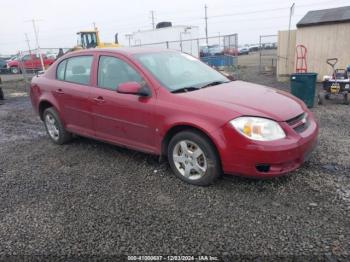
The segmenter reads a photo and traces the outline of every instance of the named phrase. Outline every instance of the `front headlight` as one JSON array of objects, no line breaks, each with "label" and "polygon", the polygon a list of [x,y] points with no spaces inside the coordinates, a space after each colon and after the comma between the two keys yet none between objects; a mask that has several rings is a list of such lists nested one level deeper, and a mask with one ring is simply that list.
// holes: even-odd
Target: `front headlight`
[{"label": "front headlight", "polygon": [[253,140],[264,141],[271,141],[279,139],[286,137],[285,133],[278,123],[272,120],[264,118],[254,117],[240,117],[230,121],[230,124],[240,133],[248,138]]}]

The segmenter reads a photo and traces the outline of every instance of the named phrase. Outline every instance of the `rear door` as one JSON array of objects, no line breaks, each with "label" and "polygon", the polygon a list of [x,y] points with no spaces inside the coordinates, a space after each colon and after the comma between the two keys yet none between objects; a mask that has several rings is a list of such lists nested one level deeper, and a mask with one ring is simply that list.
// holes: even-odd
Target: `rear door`
[{"label": "rear door", "polygon": [[53,93],[59,104],[66,128],[71,131],[78,133],[82,135],[93,136],[94,132],[92,123],[93,121],[91,113],[91,107],[92,103],[90,99],[91,87],[91,71],[93,59],[93,55],[82,55],[68,58],[62,61],[57,67],[56,78],[57,80],[54,88]]},{"label": "rear door", "polygon": [[[97,87],[92,89],[91,98],[93,102],[92,110],[94,118],[94,125],[96,136],[102,139],[141,150],[155,152],[155,141],[156,131],[154,127],[154,114],[156,98],[151,86],[146,82],[141,72],[136,69],[122,57],[104,55],[99,56],[97,75]],[[122,83],[134,81],[146,86],[151,91],[152,95],[148,97],[141,97],[137,95],[129,94],[122,94],[117,92],[118,85]]]}]

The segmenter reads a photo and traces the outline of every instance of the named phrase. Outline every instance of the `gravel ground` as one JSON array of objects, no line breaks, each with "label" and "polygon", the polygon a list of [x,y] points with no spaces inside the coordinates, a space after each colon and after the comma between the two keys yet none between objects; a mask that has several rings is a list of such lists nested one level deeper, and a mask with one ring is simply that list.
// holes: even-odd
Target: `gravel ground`
[{"label": "gravel ground", "polygon": [[[278,256],[287,257],[320,256],[331,261],[336,256],[346,261],[350,255],[350,107],[331,102],[324,106],[312,109],[320,123],[319,145],[308,163],[290,175],[272,180],[259,181],[226,176],[211,187],[198,187],[185,184],[173,175],[167,163],[159,164],[156,157],[79,137],[68,145],[58,146],[51,143],[45,133],[43,125],[32,109],[21,82],[3,84],[7,99],[0,109],[0,256],[12,255],[29,256],[88,256],[108,257],[116,255],[196,255],[200,254],[215,255],[230,262],[232,254],[264,257],[269,259]],[[275,83],[269,75],[250,80],[286,89],[288,85]],[[241,76],[253,74],[242,72]]]}]

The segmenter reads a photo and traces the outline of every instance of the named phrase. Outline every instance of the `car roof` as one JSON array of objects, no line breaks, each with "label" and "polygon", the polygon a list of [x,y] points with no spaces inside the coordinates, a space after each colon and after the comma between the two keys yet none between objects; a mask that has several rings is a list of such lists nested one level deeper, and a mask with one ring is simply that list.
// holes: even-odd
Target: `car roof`
[{"label": "car roof", "polygon": [[174,50],[159,48],[153,48],[135,47],[120,47],[116,48],[99,48],[75,51],[74,53],[91,54],[89,53],[109,52],[119,54],[130,55],[146,53],[150,53],[167,52],[179,52],[175,50]]}]

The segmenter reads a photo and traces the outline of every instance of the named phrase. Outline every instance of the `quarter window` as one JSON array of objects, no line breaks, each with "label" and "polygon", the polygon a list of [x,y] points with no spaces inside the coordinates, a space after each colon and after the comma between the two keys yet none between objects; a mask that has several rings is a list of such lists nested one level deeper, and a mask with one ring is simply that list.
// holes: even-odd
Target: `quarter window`
[{"label": "quarter window", "polygon": [[135,70],[125,62],[120,59],[113,57],[105,56],[101,56],[99,60],[98,77],[98,86],[104,88],[112,90],[116,90],[119,84],[132,81],[137,82],[143,85],[144,83],[142,78],[136,70]]},{"label": "quarter window", "polygon": [[74,57],[66,59],[65,61],[61,62],[57,68],[56,75],[58,80],[61,80],[85,85],[89,84],[90,80],[91,67],[93,59],[93,57],[91,56],[77,56],[79,57]]},{"label": "quarter window", "polygon": [[58,80],[64,80],[65,76],[65,74],[66,64],[67,60],[62,61],[59,65],[58,64],[56,75]]}]

